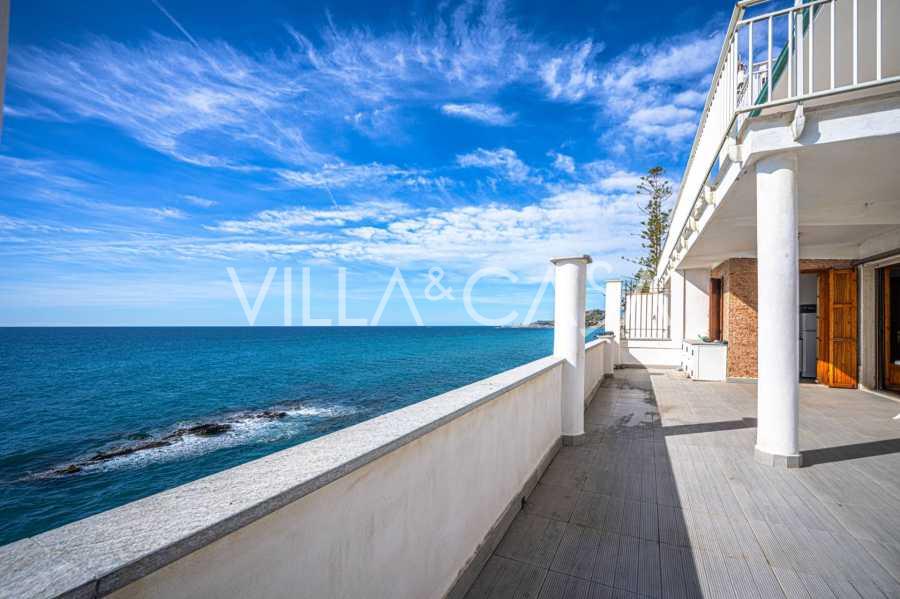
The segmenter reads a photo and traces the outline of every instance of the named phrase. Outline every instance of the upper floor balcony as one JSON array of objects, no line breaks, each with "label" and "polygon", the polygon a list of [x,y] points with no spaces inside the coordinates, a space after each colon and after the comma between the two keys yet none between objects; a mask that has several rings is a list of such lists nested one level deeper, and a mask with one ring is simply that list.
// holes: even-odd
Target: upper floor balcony
[{"label": "upper floor balcony", "polygon": [[[732,14],[681,184],[662,258],[657,269],[657,276],[664,282],[675,268],[688,266],[707,266],[724,256],[750,252],[752,248],[736,243],[692,249],[713,213],[728,195],[740,191],[735,184],[751,163],[763,155],[785,149],[799,149],[838,140],[802,132],[809,112],[869,101],[868,107],[832,117],[843,118],[852,113],[861,118],[879,111],[883,117],[871,127],[862,121],[846,123],[839,140],[884,137],[898,129],[894,112],[884,112],[885,104],[871,104],[874,99],[896,100],[900,82],[900,3],[888,0],[747,0],[737,3]],[[829,157],[810,155],[806,165],[827,186],[832,185],[827,174],[838,175],[830,164],[839,160],[843,177],[851,189],[842,191],[843,203],[851,206],[852,189],[864,190],[865,182],[858,185],[848,173],[862,173],[864,164],[854,164],[846,150]],[[870,151],[885,158],[893,154],[888,146],[869,145]],[[824,240],[831,245],[847,242],[846,235]],[[753,140],[754,129],[766,129],[766,135]],[[885,223],[885,215],[871,215],[872,222]],[[870,167],[879,164],[859,155]],[[731,220],[754,216],[733,214]],[[807,214],[815,214],[818,209],[808,207]],[[866,196],[879,191],[868,188]]]}]

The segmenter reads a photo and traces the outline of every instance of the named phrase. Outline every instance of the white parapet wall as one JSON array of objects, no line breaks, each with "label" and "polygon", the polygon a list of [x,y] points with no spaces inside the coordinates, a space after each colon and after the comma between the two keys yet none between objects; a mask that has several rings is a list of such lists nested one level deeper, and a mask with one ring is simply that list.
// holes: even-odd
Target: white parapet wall
[{"label": "white parapet wall", "polygon": [[674,367],[679,365],[681,357],[681,343],[671,340],[626,340],[621,343],[618,366],[659,366]]},{"label": "white parapet wall", "polygon": [[585,383],[585,408],[589,405],[595,394],[597,388],[602,382],[605,376],[612,374],[611,354],[615,343],[611,337],[603,337],[587,344],[585,348],[586,354]]},{"label": "white parapet wall", "polygon": [[[697,269],[676,270],[671,273],[669,285],[670,299],[668,303],[662,302],[654,305],[661,311],[669,310],[666,316],[670,335],[665,339],[620,339],[617,364],[624,366],[663,366],[674,367],[680,365],[682,340],[696,340],[709,334],[708,327],[708,317],[709,307],[708,290],[710,274],[709,269]],[[611,290],[607,286],[607,305],[616,306],[616,298],[610,298]],[[625,305],[626,313],[632,304],[626,300]],[[613,308],[607,307],[607,314]],[[612,292],[619,292],[617,287]]]},{"label": "white parapet wall", "polygon": [[[376,598],[457,596],[464,593],[561,443],[562,359],[547,357],[297,446],[33,537],[0,548],[0,596],[21,598],[66,596],[163,597],[361,597]],[[587,389],[593,390],[604,375],[609,340],[602,339],[587,345]]]}]

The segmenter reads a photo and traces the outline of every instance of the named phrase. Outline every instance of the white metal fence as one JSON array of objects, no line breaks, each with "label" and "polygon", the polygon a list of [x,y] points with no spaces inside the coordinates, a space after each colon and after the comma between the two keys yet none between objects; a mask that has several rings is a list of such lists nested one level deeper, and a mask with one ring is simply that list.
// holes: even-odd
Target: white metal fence
[{"label": "white metal fence", "polygon": [[623,282],[622,307],[622,339],[629,340],[669,340],[671,335],[671,300],[668,286],[661,286],[651,281],[641,280]]}]

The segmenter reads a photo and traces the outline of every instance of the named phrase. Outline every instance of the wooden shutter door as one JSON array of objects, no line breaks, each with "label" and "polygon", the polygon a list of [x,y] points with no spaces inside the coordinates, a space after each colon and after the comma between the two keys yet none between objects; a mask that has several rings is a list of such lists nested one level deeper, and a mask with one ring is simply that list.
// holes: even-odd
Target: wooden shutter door
[{"label": "wooden shutter door", "polygon": [[818,276],[817,336],[817,383],[831,386],[830,350],[831,346],[830,331],[831,308],[829,287],[830,277],[830,271],[819,271]]},{"label": "wooden shutter door", "polygon": [[857,384],[857,275],[855,269],[834,269],[829,272],[830,310],[829,332],[830,336],[830,387],[855,388]]}]

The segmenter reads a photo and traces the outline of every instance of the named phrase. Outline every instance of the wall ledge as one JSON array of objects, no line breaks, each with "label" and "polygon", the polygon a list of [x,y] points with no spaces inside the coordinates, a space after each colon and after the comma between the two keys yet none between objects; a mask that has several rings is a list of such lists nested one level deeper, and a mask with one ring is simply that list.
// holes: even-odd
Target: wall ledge
[{"label": "wall ledge", "polygon": [[307,442],[41,534],[0,547],[0,597],[97,597],[113,592],[333,482],[530,381],[561,364],[562,358],[549,356]]}]

